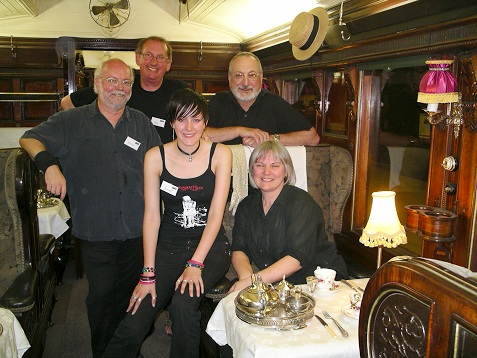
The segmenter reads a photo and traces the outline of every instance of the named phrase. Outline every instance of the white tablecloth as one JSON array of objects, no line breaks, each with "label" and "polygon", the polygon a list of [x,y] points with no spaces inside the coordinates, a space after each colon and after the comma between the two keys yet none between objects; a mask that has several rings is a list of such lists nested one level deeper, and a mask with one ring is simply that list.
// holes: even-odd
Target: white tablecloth
[{"label": "white tablecloth", "polygon": [[6,309],[0,308],[0,332],[1,330],[0,339],[0,357],[11,358],[17,357],[20,358],[30,348],[30,344],[20,324],[12,312]]},{"label": "white tablecloth", "polygon": [[[236,316],[234,300],[238,292],[230,294],[219,302],[207,326],[207,333],[220,345],[229,344],[233,349],[234,357],[243,358],[253,357],[258,358],[283,357],[292,358],[321,357],[348,357],[359,358],[358,325],[358,320],[347,316],[342,313],[342,308],[350,304],[349,295],[355,291],[345,285],[341,285],[337,292],[330,294],[326,294],[316,291],[313,295],[316,301],[315,313],[323,318],[322,310],[326,310],[334,318],[350,333],[348,338],[342,337],[339,330],[331,320],[324,319],[338,336],[335,340],[314,316],[307,324],[307,327],[297,330],[283,331],[253,326],[241,320]],[[363,288],[369,279],[361,279],[351,281]],[[308,288],[303,286],[304,292],[309,293]]]},{"label": "white tablecloth", "polygon": [[50,207],[37,209],[39,224],[39,230],[40,234],[53,234],[55,238],[59,238],[63,233],[67,231],[69,227],[66,222],[70,217],[69,213],[64,204],[60,199],[53,198],[57,203],[57,205]]}]

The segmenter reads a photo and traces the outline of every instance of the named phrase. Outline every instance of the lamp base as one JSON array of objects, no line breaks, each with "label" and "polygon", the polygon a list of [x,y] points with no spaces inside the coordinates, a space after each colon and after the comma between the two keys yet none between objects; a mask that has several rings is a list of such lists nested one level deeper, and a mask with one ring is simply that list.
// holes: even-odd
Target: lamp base
[{"label": "lamp base", "polygon": [[382,246],[378,246],[377,263],[377,269],[379,269],[381,265],[382,259]]}]

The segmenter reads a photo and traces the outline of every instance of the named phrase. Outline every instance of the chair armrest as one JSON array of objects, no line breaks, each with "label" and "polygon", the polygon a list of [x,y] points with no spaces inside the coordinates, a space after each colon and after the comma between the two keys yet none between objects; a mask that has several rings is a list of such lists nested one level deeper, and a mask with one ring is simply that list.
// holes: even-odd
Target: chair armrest
[{"label": "chair armrest", "polygon": [[1,298],[0,301],[0,306],[10,310],[14,313],[26,312],[34,307],[36,300],[36,291],[39,285],[39,277],[37,272],[30,269],[27,269],[16,277],[13,282]]},{"label": "chair armrest", "polygon": [[39,237],[39,246],[40,254],[41,258],[47,257],[53,250],[56,244],[56,240],[53,234],[40,234]]},{"label": "chair armrest", "polygon": [[218,281],[210,291],[206,293],[206,297],[213,299],[220,299],[226,296],[228,291],[229,290],[231,286],[231,282],[229,279],[224,276]]},{"label": "chair armrest", "polygon": [[56,238],[51,234],[39,234],[38,244],[40,255],[40,260],[37,264],[37,268],[39,272],[43,274],[48,271],[48,266],[49,258],[53,251],[55,247],[56,243]]}]

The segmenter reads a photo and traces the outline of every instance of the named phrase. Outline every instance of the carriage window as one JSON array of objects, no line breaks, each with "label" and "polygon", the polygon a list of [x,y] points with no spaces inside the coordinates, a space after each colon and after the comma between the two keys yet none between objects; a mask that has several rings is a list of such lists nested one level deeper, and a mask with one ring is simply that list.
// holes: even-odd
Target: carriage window
[{"label": "carriage window", "polygon": [[[420,80],[427,70],[426,66],[393,69],[392,71],[383,71],[381,99],[378,154],[369,169],[368,193],[384,190],[391,190],[396,192],[396,205],[401,224],[405,225],[406,219],[405,205],[414,204],[426,204],[426,198],[430,151],[430,126],[426,119],[426,115],[417,99]],[[417,235],[408,232],[408,244],[402,246],[416,254],[420,254],[422,241]],[[368,195],[370,201],[366,207],[371,208],[371,195]]]}]

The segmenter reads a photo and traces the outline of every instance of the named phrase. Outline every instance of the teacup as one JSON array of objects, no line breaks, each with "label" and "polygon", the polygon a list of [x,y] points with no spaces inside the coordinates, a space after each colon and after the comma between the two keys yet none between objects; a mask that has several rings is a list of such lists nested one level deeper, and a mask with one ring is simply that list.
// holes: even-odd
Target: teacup
[{"label": "teacup", "polygon": [[315,275],[317,279],[317,289],[322,291],[331,290],[335,281],[336,273],[336,271],[332,269],[322,268],[318,267],[314,272]]}]

